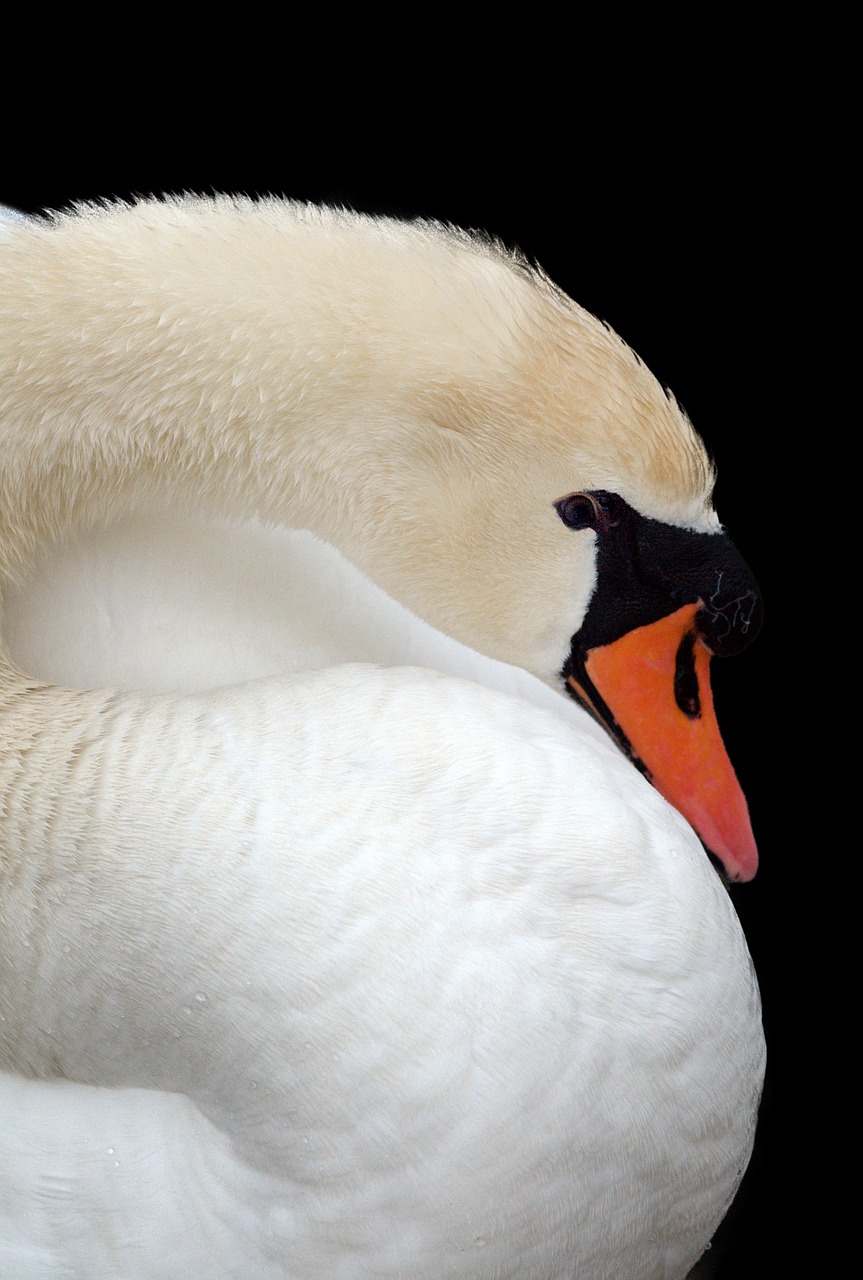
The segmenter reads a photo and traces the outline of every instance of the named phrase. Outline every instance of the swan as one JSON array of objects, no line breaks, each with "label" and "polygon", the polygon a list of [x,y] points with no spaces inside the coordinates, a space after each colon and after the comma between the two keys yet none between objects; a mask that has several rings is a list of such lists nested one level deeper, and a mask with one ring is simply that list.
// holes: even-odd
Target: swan
[{"label": "swan", "polygon": [[[733,1199],[751,1152],[765,1061],[757,981],[731,900],[704,847],[734,881],[753,877],[757,855],[745,803],[721,743],[709,693],[709,657],[739,651],[758,631],[759,593],[713,511],[711,463],[685,414],[621,340],[520,259],[476,235],[270,200],[184,198],[93,206],[10,228],[0,243],[0,572],[4,586],[0,705],[0,1274],[13,1280],[49,1277],[484,1280],[674,1280],[693,1268]],[[179,549],[204,566],[222,544],[244,571],[252,619],[270,581],[284,587],[284,609],[266,635],[194,649],[207,604],[190,586],[193,618],[152,633],[147,571],[117,612],[142,623],[143,644],[109,643],[94,620],[92,649],[28,676],[23,603],[50,552],[84,596],[80,551],[133,558],[144,532],[168,561]],[[31,648],[73,625],[54,597]]]}]

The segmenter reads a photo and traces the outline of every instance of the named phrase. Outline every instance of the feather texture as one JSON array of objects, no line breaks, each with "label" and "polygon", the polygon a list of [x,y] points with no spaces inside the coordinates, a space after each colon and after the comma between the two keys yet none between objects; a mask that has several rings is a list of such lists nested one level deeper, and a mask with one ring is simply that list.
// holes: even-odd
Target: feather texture
[{"label": "feather texture", "polygon": [[430,225],[409,226],[271,202],[189,200],[84,210],[50,223],[14,226],[0,245],[0,411],[4,423],[0,555],[6,577],[0,718],[0,1272],[11,1279],[213,1277],[453,1280],[684,1277],[706,1247],[736,1190],[751,1150],[764,1058],[756,980],[731,902],[692,831],[585,714],[553,688],[596,585],[595,536],[563,530],[552,503],[574,489],[612,489],[648,518],[706,533],[717,529],[708,460],[684,414],[615,336],[499,247]]}]

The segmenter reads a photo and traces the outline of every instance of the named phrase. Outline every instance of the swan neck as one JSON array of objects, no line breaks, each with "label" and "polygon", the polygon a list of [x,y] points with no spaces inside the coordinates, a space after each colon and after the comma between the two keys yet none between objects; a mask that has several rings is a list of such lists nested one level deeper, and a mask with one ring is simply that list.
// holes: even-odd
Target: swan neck
[{"label": "swan neck", "polygon": [[289,206],[276,221],[249,207],[176,208],[152,204],[101,218],[96,212],[21,231],[0,251],[0,416],[4,425],[4,466],[0,479],[0,578],[21,577],[37,549],[131,512],[176,506],[303,527],[372,562],[395,537],[387,516],[404,500],[404,476],[433,472],[439,451],[438,422],[451,416],[451,391],[457,385],[465,405],[477,380],[493,379],[514,356],[506,300],[519,313],[518,294],[527,289],[510,266],[427,238],[424,249],[367,221],[321,226]]}]

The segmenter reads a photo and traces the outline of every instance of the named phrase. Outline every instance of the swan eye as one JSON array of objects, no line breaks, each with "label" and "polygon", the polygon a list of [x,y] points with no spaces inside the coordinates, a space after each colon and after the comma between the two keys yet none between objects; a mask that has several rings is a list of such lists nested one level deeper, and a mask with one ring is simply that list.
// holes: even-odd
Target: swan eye
[{"label": "swan eye", "polygon": [[618,523],[621,517],[624,503],[617,495],[603,490],[598,491],[574,493],[554,503],[559,516],[566,526],[575,530],[589,528],[599,532]]}]

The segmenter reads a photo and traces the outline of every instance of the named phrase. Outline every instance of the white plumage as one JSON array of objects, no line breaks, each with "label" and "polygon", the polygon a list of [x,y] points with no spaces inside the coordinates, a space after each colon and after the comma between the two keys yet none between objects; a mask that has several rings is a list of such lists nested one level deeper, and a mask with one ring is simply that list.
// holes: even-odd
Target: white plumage
[{"label": "white plumage", "polygon": [[[266,203],[192,201],[87,212],[49,227],[14,227],[0,247],[1,560],[11,581],[4,594],[0,769],[0,1274],[11,1279],[231,1277],[289,1280],[683,1278],[709,1242],[748,1161],[764,1063],[757,986],[731,901],[692,831],[579,708],[551,688],[595,589],[594,534],[563,529],[550,504],[574,488],[614,490],[650,519],[712,532],[709,467],[685,418],[617,339],[498,250],[439,232]],[[451,640],[391,599],[318,537],[333,542],[406,605],[467,643]],[[313,534],[209,519],[213,511],[304,526]]]}]

